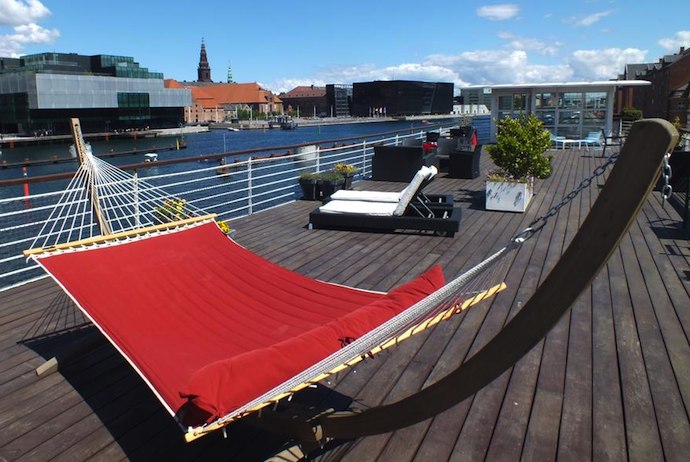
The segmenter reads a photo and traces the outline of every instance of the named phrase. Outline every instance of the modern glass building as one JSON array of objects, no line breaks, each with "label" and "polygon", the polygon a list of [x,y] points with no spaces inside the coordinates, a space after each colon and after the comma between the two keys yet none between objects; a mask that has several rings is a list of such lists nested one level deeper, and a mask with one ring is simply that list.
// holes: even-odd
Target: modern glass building
[{"label": "modern glass building", "polygon": [[84,131],[91,132],[131,129],[175,127],[184,122],[184,107],[191,106],[191,92],[187,89],[170,89],[164,87],[163,75],[139,66],[131,57],[104,55],[88,56],[58,53],[44,53],[17,58],[0,58],[0,133],[40,134],[69,134],[69,118],[79,117]]},{"label": "modern glass building", "polygon": [[454,83],[442,83],[415,81],[394,80],[392,81],[378,81],[353,84],[353,96],[352,115],[364,117],[371,116],[395,116],[441,114],[448,114],[452,113]]},{"label": "modern glass building", "polygon": [[534,113],[542,122],[545,128],[558,136],[564,136],[569,139],[584,139],[589,132],[603,130],[609,135],[613,130],[613,120],[614,98],[617,87],[648,85],[650,83],[637,80],[617,80],[613,81],[574,82],[531,84],[514,84],[474,87],[469,89],[490,89],[492,118],[491,139],[495,141],[496,129],[496,122],[508,116],[515,117],[525,114]]},{"label": "modern glass building", "polygon": [[351,111],[353,91],[353,86],[350,84],[328,84],[326,87],[326,97],[328,108],[328,115],[332,117],[347,117],[351,115]]}]

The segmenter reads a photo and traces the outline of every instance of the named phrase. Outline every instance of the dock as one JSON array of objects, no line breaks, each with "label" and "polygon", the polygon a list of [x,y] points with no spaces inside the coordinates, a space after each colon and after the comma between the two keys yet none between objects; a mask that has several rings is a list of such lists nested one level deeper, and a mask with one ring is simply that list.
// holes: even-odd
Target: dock
[{"label": "dock", "polygon": [[[551,332],[512,368],[473,396],[433,418],[399,431],[313,448],[312,457],[322,461],[593,460],[685,460],[690,452],[690,247],[680,212],[654,191],[605,268]],[[0,461],[173,460],[266,460],[294,443],[241,420],[227,427],[227,438],[219,431],[187,445],[176,423],[122,356],[87,321],[51,279],[45,278],[0,293]],[[459,232],[452,239],[425,233],[380,233],[307,229],[307,217],[317,202],[298,201],[230,222],[236,240],[251,251],[308,277],[384,292],[415,277],[434,264],[441,264],[449,280],[499,249],[537,217],[545,214],[603,162],[596,150],[556,150],[552,177],[537,182],[536,195],[525,214],[484,211],[484,177],[466,181],[441,175],[426,188],[429,193],[452,193],[463,214]],[[345,397],[362,409],[393,402],[428,386],[461,364],[498,332],[529,298],[564,252],[603,185],[605,174],[569,203],[507,261],[506,290],[491,299],[396,346],[323,384],[323,403]],[[47,359],[83,342],[91,347],[55,373],[39,379],[33,371]],[[362,181],[354,189],[400,190],[404,184]],[[487,155],[482,156],[482,172],[492,168]],[[217,294],[219,304],[227,294]]]}]

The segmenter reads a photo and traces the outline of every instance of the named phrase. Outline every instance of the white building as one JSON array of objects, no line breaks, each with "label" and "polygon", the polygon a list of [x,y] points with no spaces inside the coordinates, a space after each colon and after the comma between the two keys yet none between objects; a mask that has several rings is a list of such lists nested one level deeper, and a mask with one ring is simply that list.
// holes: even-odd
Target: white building
[{"label": "white building", "polygon": [[613,129],[613,113],[615,92],[618,87],[650,85],[650,82],[639,80],[619,80],[617,81],[605,81],[519,84],[506,84],[468,87],[472,89],[484,89],[486,93],[491,92],[491,140],[495,141],[497,121],[507,116],[515,117],[520,115],[534,113],[553,134],[571,139],[582,139],[591,131],[603,130],[609,135]]}]

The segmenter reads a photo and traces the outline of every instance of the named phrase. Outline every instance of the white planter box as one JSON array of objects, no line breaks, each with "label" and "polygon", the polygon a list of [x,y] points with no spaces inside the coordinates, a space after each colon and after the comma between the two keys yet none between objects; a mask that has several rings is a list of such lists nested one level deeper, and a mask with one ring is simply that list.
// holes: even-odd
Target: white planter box
[{"label": "white planter box", "polygon": [[533,194],[533,187],[531,182],[524,183],[510,182],[502,182],[486,181],[486,210],[492,210],[518,212],[525,212]]}]

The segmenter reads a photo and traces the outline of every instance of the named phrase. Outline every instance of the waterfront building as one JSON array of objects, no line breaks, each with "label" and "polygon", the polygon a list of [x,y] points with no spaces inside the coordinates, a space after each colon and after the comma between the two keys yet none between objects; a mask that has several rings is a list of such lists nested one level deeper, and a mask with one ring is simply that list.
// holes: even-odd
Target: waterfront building
[{"label": "waterfront building", "polygon": [[281,99],[270,91],[265,89],[255,82],[249,83],[216,83],[180,82],[170,79],[165,81],[166,88],[182,88],[191,91],[191,102],[185,109],[184,119],[186,123],[191,124],[210,122],[218,122],[237,117],[239,111],[249,111],[253,116],[258,118],[273,113],[282,113],[283,107]]},{"label": "waterfront building", "polygon": [[0,133],[37,134],[69,134],[69,118],[80,117],[83,131],[90,132],[152,128],[176,127],[184,121],[184,107],[191,106],[191,95],[187,89],[165,88],[162,74],[140,66],[132,57],[107,55],[88,56],[71,53],[41,53],[15,58],[0,58]]},{"label": "waterfront building", "polygon": [[448,114],[452,113],[454,84],[433,82],[394,80],[356,83],[353,84],[353,94],[352,115],[360,117],[422,115],[435,114]]},{"label": "waterfront building", "polygon": [[326,95],[328,111],[328,115],[332,117],[348,117],[352,115],[353,84],[328,84],[326,87]]},{"label": "waterfront building", "polygon": [[491,88],[491,140],[495,140],[496,130],[496,122],[508,116],[514,117],[534,113],[549,131],[558,136],[564,136],[570,139],[584,139],[589,132],[603,130],[608,134],[614,132],[613,119],[614,99],[617,88],[649,85],[649,82],[638,80],[615,80],[611,81],[573,82],[526,84],[506,84],[487,86],[468,87],[473,89]]},{"label": "waterfront building", "polygon": [[312,86],[299,86],[287,92],[278,95],[283,103],[283,107],[285,111],[303,116],[324,116],[328,115],[328,105],[325,87]]}]

